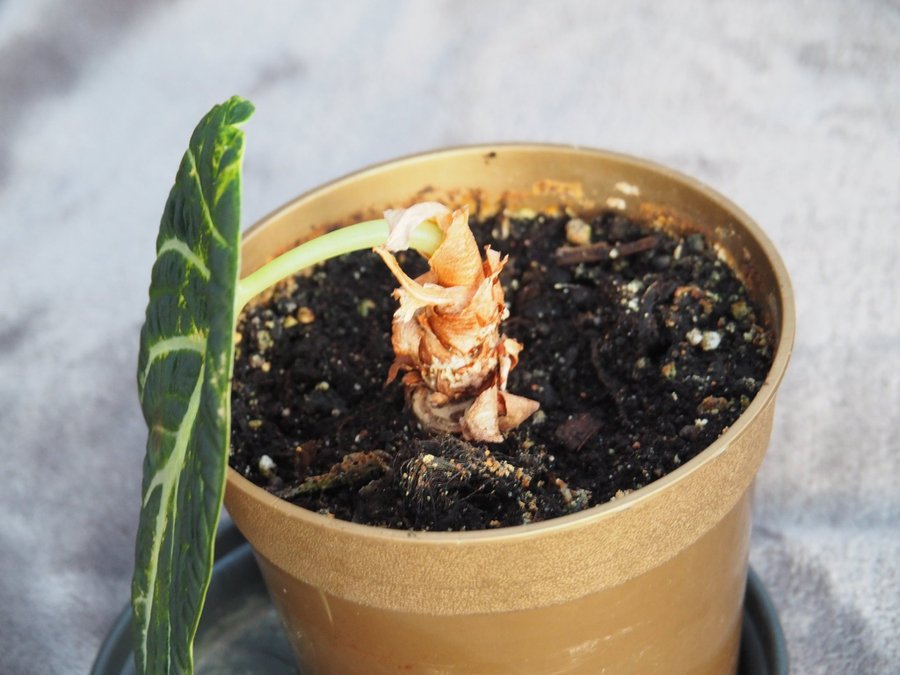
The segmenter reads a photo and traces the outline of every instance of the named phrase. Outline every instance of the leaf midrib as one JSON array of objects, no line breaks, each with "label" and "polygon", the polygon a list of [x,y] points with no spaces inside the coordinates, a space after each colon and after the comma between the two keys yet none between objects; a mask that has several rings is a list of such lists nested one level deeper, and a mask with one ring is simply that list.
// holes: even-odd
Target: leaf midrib
[{"label": "leaf midrib", "polygon": [[148,586],[145,596],[135,601],[145,606],[142,619],[140,653],[145,664],[147,659],[147,643],[154,606],[154,598],[160,552],[164,533],[169,520],[168,516],[170,509],[174,517],[176,508],[172,501],[177,491],[188,445],[198,412],[202,393],[205,370],[205,362],[201,367],[185,413],[177,430],[174,448],[163,466],[155,470],[153,478],[147,486],[142,508],[146,508],[148,502],[157,488],[161,488],[160,507],[157,513],[148,567]]}]

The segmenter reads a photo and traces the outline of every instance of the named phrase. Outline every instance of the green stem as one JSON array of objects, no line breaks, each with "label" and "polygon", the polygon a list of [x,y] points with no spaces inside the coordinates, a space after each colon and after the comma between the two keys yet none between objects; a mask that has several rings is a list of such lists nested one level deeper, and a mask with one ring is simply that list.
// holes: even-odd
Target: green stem
[{"label": "green stem", "polygon": [[[236,293],[236,316],[250,300],[282,280],[308,267],[345,254],[384,245],[389,234],[389,224],[383,219],[359,223],[338,229],[308,241],[274,259],[238,282]],[[425,221],[414,230],[410,239],[410,247],[426,255],[431,255],[443,239],[443,233],[433,221]]]}]

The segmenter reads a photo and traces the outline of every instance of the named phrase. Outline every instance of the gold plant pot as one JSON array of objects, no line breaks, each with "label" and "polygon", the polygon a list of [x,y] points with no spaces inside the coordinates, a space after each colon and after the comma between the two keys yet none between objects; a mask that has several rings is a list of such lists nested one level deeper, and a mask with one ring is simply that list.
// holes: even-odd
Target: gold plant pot
[{"label": "gold plant pot", "polygon": [[241,257],[245,275],[287,248],[325,228],[390,207],[430,198],[473,203],[484,211],[501,204],[542,209],[566,205],[584,211],[617,208],[676,230],[687,228],[704,233],[745,282],[775,335],[774,363],[758,395],[730,429],[695,458],[659,480],[616,501],[550,521],[497,530],[459,533],[429,533],[396,531],[335,520],[282,501],[229,469],[225,507],[251,544],[304,674],[459,673],[728,673],[736,670],[750,528],[752,485],[769,440],[777,389],[788,362],[795,330],[793,298],[786,270],[770,241],[742,210],[701,183],[661,166],[622,155],[574,147],[539,145],[496,145],[443,150],[394,161],[358,172],[305,194],[264,219],[246,234]]}]

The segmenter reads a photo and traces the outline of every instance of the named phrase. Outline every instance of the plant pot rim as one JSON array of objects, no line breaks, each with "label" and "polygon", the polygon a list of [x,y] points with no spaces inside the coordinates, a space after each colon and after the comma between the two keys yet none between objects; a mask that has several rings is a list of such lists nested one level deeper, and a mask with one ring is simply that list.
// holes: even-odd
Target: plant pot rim
[{"label": "plant pot rim", "polygon": [[737,205],[704,183],[678,171],[652,161],[621,153],[575,145],[543,143],[504,143],[454,146],[412,154],[374,164],[308,190],[263,217],[243,233],[245,239],[274,219],[323,193],[340,188],[363,177],[391,168],[439,159],[450,159],[462,155],[483,155],[488,162],[491,154],[500,152],[526,154],[551,151],[561,155],[586,156],[614,161],[651,172],[700,194],[731,214],[760,246],[777,283],[777,301],[781,311],[781,321],[772,327],[777,336],[772,364],[761,387],[747,408],[725,432],[688,462],[649,484],[622,497],[578,512],[539,522],[487,530],[440,532],[404,530],[355,523],[313,512],[279,498],[245,478],[229,466],[227,476],[228,489],[239,491],[293,519],[304,521],[311,525],[367,539],[414,541],[420,544],[445,545],[449,543],[464,545],[530,538],[596,523],[637,506],[684,479],[723,453],[735,437],[740,436],[756,417],[769,409],[790,359],[795,335],[795,311],[793,291],[787,271],[775,247],[756,222]]}]

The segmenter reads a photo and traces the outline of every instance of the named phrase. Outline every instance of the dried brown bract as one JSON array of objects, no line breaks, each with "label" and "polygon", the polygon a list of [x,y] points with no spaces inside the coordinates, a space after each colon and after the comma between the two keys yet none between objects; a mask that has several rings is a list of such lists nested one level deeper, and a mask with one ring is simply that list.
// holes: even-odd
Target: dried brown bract
[{"label": "dried brown bract", "polygon": [[[426,427],[440,432],[459,433],[467,440],[501,442],[504,432],[516,427],[538,409],[538,402],[506,392],[508,373],[515,367],[522,344],[500,334],[500,323],[508,314],[499,275],[507,259],[487,246],[484,261],[468,224],[468,213],[465,208],[452,211],[434,202],[385,213],[392,230],[386,246],[375,248],[401,285],[393,295],[401,303],[393,319],[392,342],[396,357],[388,375],[388,383],[404,370],[403,382],[413,411]],[[406,275],[390,251],[405,250],[414,228],[427,219],[434,219],[444,232],[445,238],[429,259],[430,270],[414,280]]]}]

